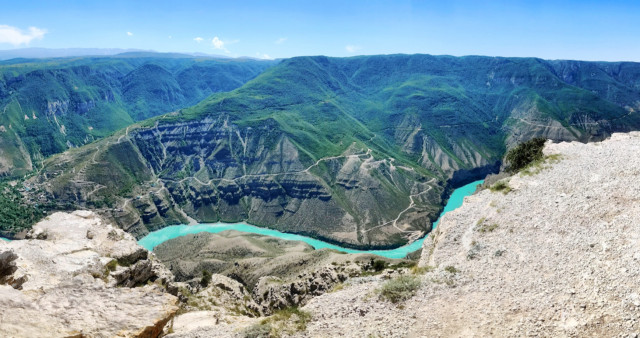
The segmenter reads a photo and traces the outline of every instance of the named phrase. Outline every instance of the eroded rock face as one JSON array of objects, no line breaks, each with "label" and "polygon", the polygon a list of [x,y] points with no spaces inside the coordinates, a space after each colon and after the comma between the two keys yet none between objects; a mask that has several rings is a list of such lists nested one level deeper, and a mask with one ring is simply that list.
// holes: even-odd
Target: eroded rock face
[{"label": "eroded rock face", "polygon": [[314,297],[329,291],[335,284],[346,280],[349,270],[343,267],[333,266],[329,266],[301,274],[292,279],[287,279],[270,276],[266,276],[260,279],[258,283],[251,292],[242,284],[228,277],[213,273],[209,285],[203,288],[199,286],[189,287],[191,292],[182,293],[187,295],[184,308],[187,312],[179,315],[170,324],[166,331],[172,333],[168,337],[245,337],[243,333],[249,326],[258,324],[277,310],[301,306]]},{"label": "eroded rock face", "polygon": [[[10,337],[67,336],[82,336],[103,337],[126,336],[157,337],[178,309],[176,297],[168,293],[161,285],[170,284],[173,279],[171,274],[142,248],[138,246],[132,236],[104,222],[92,212],[78,211],[72,213],[56,213],[34,226],[27,240],[0,243],[0,317],[2,321],[0,336]],[[145,286],[133,288],[134,284]]]},{"label": "eroded rock face", "polygon": [[[389,157],[374,156],[372,150],[354,143],[339,154],[312,160],[272,119],[257,127],[237,126],[227,114],[197,120],[162,124],[140,128],[134,127],[124,136],[104,141],[97,156],[93,151],[77,156],[92,158],[86,170],[81,171],[68,167],[72,162],[52,163],[50,176],[36,178],[52,198],[89,207],[104,200],[103,192],[112,191],[115,196],[120,189],[115,182],[104,180],[102,175],[89,175],[110,164],[106,161],[127,161],[126,167],[136,174],[139,182],[133,197],[108,196],[116,201],[111,208],[103,208],[104,215],[138,238],[163,226],[190,222],[243,222],[277,228],[282,231],[305,234],[359,248],[390,248],[405,244],[409,238],[420,237],[429,230],[427,225],[439,212],[444,187],[434,179]],[[72,181],[57,175],[62,172],[71,172]],[[47,185],[60,179],[65,182]]]},{"label": "eroded rock face", "polygon": [[547,337],[636,336],[640,329],[640,298],[638,290],[640,251],[640,202],[640,161],[637,155],[640,148],[640,133],[613,134],[610,139],[599,143],[547,143],[544,153],[554,157],[529,175],[516,175],[505,179],[511,191],[506,194],[485,190],[465,198],[463,206],[445,215],[436,230],[425,240],[420,263],[428,272],[421,276],[422,286],[415,296],[398,307],[371,297],[372,292],[382,286],[382,281],[361,279],[361,283],[313,299],[303,309],[314,314],[305,336],[336,336],[349,330],[356,336],[415,337],[430,336],[438,337],[533,336]]},{"label": "eroded rock face", "polygon": [[279,278],[271,276],[267,276],[260,279],[253,291],[253,297],[257,303],[261,305],[261,312],[268,314],[274,310],[287,308],[287,307],[304,305],[310,299],[328,292],[335,284],[345,281],[349,276],[345,273],[330,267],[324,267],[318,270],[304,273],[299,275],[297,279],[287,282]]},{"label": "eroded rock face", "polygon": [[27,280],[26,276],[15,277],[14,273],[17,269],[15,261],[18,257],[14,252],[10,251],[5,251],[0,253],[0,284],[7,284],[11,286],[16,289],[21,289],[23,283]]},{"label": "eroded rock face", "polygon": [[171,270],[177,281],[187,281],[200,277],[204,270],[215,274],[232,275],[251,289],[261,276],[272,275],[283,277],[284,270],[297,275],[296,271],[307,266],[303,262],[319,261],[323,257],[308,244],[298,241],[289,241],[271,237],[234,231],[226,231],[216,234],[202,233],[183,236],[165,242],[157,246],[154,250],[156,257]]}]

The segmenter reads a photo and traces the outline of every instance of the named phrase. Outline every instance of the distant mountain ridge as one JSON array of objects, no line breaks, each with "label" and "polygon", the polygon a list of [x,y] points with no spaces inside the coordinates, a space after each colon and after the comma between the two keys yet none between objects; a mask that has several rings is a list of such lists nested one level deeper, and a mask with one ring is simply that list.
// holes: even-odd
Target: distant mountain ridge
[{"label": "distant mountain ridge", "polygon": [[640,64],[545,60],[530,58],[460,57],[421,55],[384,55],[346,58],[300,57],[284,60],[232,92],[214,94],[195,106],[143,121],[98,142],[47,160],[41,174],[30,181],[52,200],[95,209],[138,236],[165,225],[186,222],[244,221],[361,248],[385,248],[398,246],[427,232],[453,187],[496,171],[507,148],[537,135],[559,141],[599,141],[614,132],[640,129]]},{"label": "distant mountain ridge", "polygon": [[32,170],[42,159],[70,148],[83,145],[143,119],[195,104],[212,93],[235,89],[256,76],[274,63],[267,61],[221,59],[140,52],[132,52],[113,56],[103,56],[44,59],[17,59],[0,62],[0,152],[0,176],[20,176]]},{"label": "distant mountain ridge", "polygon": [[107,56],[130,52],[138,52],[143,50],[137,49],[105,48],[65,48],[61,49],[39,48],[21,48],[17,49],[0,50],[0,60],[6,60],[18,58],[25,58],[29,59],[38,58],[52,58],[71,57],[94,56]]},{"label": "distant mountain ridge", "polygon": [[198,53],[163,53],[150,50],[114,48],[62,48],[58,49],[50,48],[20,48],[18,49],[0,50],[0,61],[19,58],[30,59],[55,58],[77,57],[96,56],[113,56],[125,54],[144,54],[150,56],[162,57],[168,55],[181,55],[184,57],[207,57],[229,59],[230,57],[225,55]]}]

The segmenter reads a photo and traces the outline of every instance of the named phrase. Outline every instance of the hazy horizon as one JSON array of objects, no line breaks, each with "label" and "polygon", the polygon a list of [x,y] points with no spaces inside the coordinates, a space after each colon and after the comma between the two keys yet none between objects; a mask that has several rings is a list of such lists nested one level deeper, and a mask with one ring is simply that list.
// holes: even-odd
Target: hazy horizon
[{"label": "hazy horizon", "polygon": [[591,61],[640,61],[640,27],[632,24],[640,19],[640,3],[629,1],[606,2],[590,1],[494,1],[486,3],[466,0],[446,2],[401,0],[397,1],[327,1],[320,3],[309,1],[247,1],[242,3],[210,2],[186,0],[179,3],[164,1],[122,1],[87,3],[77,1],[55,2],[40,0],[7,3],[0,15],[0,51],[29,48],[72,49],[76,48],[117,49],[136,49],[166,53],[201,53],[233,57],[248,57],[270,59],[309,55],[346,56],[388,54],[476,55],[510,57],[536,57],[546,59],[567,59]]},{"label": "hazy horizon", "polygon": [[[175,54],[196,57],[202,56],[203,57],[233,59],[243,59],[243,58],[267,61],[280,60],[297,57],[307,57],[322,56],[343,58],[363,56],[388,55],[424,55],[441,56],[464,57],[476,56],[481,57],[512,58],[536,58],[544,60],[553,61],[569,60],[574,61],[597,62],[640,62],[640,60],[593,60],[577,59],[559,58],[551,59],[534,56],[511,56],[470,54],[462,55],[421,53],[403,53],[357,54],[345,56],[335,56],[322,54],[296,55],[288,57],[266,59],[249,55],[231,56],[221,54],[198,52],[164,52],[153,50],[114,48],[96,48],[86,47],[74,48],[76,47],[61,48],[26,47],[28,48],[0,49],[0,61],[9,60],[15,58],[34,58],[38,59],[75,57],[94,56],[98,57],[105,56],[115,56],[123,54],[134,53]],[[31,56],[33,55],[10,57],[3,57],[3,52],[20,51],[27,51],[30,50],[45,50],[51,53],[40,56]],[[81,51],[86,49],[86,53],[55,53],[58,51]],[[88,51],[95,51],[100,53],[91,53]]]}]

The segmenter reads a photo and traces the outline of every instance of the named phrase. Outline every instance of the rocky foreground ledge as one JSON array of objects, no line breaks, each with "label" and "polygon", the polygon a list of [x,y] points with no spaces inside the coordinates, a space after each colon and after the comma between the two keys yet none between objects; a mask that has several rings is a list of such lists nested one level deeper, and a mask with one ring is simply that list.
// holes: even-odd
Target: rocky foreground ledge
[{"label": "rocky foreground ledge", "polygon": [[132,236],[105,223],[91,211],[77,211],[73,213],[55,213],[36,225],[25,240],[9,242],[0,241],[0,337],[157,337],[178,309],[178,298],[168,293],[166,287],[173,277],[164,266],[156,262],[148,251],[138,245]]},{"label": "rocky foreground ledge", "polygon": [[[169,256],[191,257],[194,261],[182,263],[196,266],[200,260],[208,264],[231,265],[231,270],[224,272],[234,278],[251,280],[250,285],[244,285],[235,280],[220,274],[208,274],[208,281],[200,271],[219,271],[207,264],[178,281],[156,256],[140,246],[130,234],[114,227],[92,212],[78,211],[71,213],[55,213],[34,226],[25,240],[8,242],[0,241],[0,337],[155,337],[167,335],[173,337],[235,337],[256,336],[252,334],[257,328],[262,336],[279,335],[283,332],[297,332],[304,328],[296,321],[299,317],[281,319],[283,313],[290,315],[298,313],[297,308],[316,296],[327,292],[353,275],[360,275],[376,257],[364,254],[348,255],[326,250],[315,251],[304,243],[284,241],[262,236],[230,232],[219,234],[199,234],[176,239]],[[203,239],[207,249],[193,245],[192,240]]]},{"label": "rocky foreground ledge", "polygon": [[615,134],[608,140],[598,143],[571,143],[547,144],[544,151],[549,158],[546,164],[504,180],[501,191],[484,190],[466,199],[462,207],[444,216],[438,228],[425,242],[420,264],[424,273],[420,275],[422,285],[414,297],[397,305],[387,303],[383,305],[376,294],[383,282],[374,280],[362,282],[311,300],[303,309],[313,314],[304,336],[377,336],[394,337],[529,336],[576,337],[580,336],[637,337],[640,324],[640,132],[626,134]]},{"label": "rocky foreground ledge", "polygon": [[[175,283],[171,273],[129,235],[107,224],[90,212],[58,213],[36,225],[26,241],[0,242],[0,337],[73,337],[156,336],[165,333],[170,337],[260,337],[275,332],[283,336],[331,337],[346,336],[360,337],[571,336],[635,336],[640,330],[640,156],[640,133],[616,134],[604,142],[546,144],[547,161],[520,174],[505,179],[466,199],[462,207],[444,216],[437,230],[425,241],[419,268],[346,279],[337,275],[355,260],[349,254],[325,268],[299,275],[300,280],[292,282],[272,279],[250,292],[244,286],[227,277],[214,274],[206,288]],[[279,300],[287,300],[280,305],[290,307],[288,312],[271,314],[260,305],[277,304]],[[384,290],[391,282],[400,287],[401,296],[385,296]],[[304,296],[313,288],[322,287],[323,294],[313,298]],[[410,274],[410,292],[397,282]],[[180,295],[183,314],[172,319],[178,310],[178,298],[169,293]],[[306,301],[288,302],[301,294]]]}]

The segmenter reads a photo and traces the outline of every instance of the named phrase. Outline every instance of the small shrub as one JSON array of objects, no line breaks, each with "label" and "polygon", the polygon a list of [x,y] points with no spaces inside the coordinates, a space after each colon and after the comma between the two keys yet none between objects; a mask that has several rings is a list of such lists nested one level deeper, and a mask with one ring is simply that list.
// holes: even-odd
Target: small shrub
[{"label": "small shrub", "polygon": [[504,193],[502,194],[506,194],[510,192],[512,190],[506,181],[499,181],[497,182],[489,188],[492,192],[497,192],[499,191]]},{"label": "small shrub", "polygon": [[372,257],[369,262],[361,267],[367,272],[362,275],[375,275],[379,273],[385,269],[388,265],[388,263],[383,260],[374,260]]},{"label": "small shrub", "polygon": [[459,270],[453,266],[448,266],[444,268],[444,270],[452,274],[455,274],[459,272]]},{"label": "small shrub", "polygon": [[417,262],[413,261],[405,261],[395,264],[388,265],[387,268],[394,270],[398,270],[406,268],[409,269],[413,269],[417,264]]},{"label": "small shrub", "polygon": [[437,278],[432,278],[431,281],[433,283],[440,284],[444,284],[450,287],[455,287],[455,281],[450,277],[448,277],[443,279]]},{"label": "small shrub", "polygon": [[506,161],[509,163],[507,171],[511,173],[515,173],[523,169],[532,163],[541,160],[543,157],[543,150],[546,139],[542,138],[534,138],[525,142],[524,142],[509,150],[506,156]]},{"label": "small shrub", "polygon": [[416,292],[421,286],[421,282],[419,277],[410,275],[404,275],[406,276],[401,276],[394,279],[390,280],[383,284],[379,292],[382,297],[394,303],[406,300],[414,296]]},{"label": "small shrub", "polygon": [[344,283],[337,283],[332,287],[330,292],[337,292],[344,289]]},{"label": "small shrub", "polygon": [[209,285],[210,281],[211,281],[212,275],[209,271],[205,270],[203,270],[202,277],[200,281],[200,285],[205,288]]},{"label": "small shrub", "polygon": [[385,269],[387,265],[387,264],[385,261],[381,260],[375,260],[373,263],[372,268],[377,272],[379,272]]},{"label": "small shrub", "polygon": [[[289,307],[277,311],[269,317],[261,321],[260,324],[263,328],[253,328],[257,331],[266,329],[265,328],[269,328],[269,332],[265,337],[280,337],[284,333],[291,334],[305,330],[309,321],[311,320],[311,314],[296,307]],[[262,336],[253,336],[256,337],[264,337]]]},{"label": "small shrub", "polygon": [[105,268],[109,271],[115,271],[117,267],[118,263],[117,260],[114,259],[105,265]]},{"label": "small shrub", "polygon": [[411,270],[413,274],[418,275],[425,274],[434,270],[434,267],[430,266],[424,266],[422,267],[414,266]]},{"label": "small shrub", "polygon": [[487,224],[482,224],[476,228],[477,231],[481,233],[485,233],[495,231],[493,230],[497,229],[498,225],[497,223],[494,223],[489,225]]},{"label": "small shrub", "polygon": [[270,333],[272,329],[272,327],[268,324],[255,324],[244,330],[245,331],[241,334],[246,338],[266,338],[270,337]]}]

